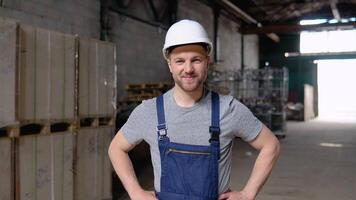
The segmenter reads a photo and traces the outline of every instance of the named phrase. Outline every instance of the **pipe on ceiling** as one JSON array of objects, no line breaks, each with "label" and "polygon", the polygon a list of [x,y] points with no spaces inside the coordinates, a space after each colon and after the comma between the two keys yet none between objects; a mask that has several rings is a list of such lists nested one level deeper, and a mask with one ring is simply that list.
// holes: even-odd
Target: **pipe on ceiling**
[{"label": "pipe on ceiling", "polygon": [[[228,0],[221,0],[223,3],[238,13],[238,14],[242,19],[248,23],[252,23],[257,25],[257,27],[262,27],[262,24],[245,12],[234,4],[232,3]],[[267,34],[266,34],[269,38],[276,42],[279,42],[280,40],[279,36],[277,34],[273,33],[269,33]]]}]

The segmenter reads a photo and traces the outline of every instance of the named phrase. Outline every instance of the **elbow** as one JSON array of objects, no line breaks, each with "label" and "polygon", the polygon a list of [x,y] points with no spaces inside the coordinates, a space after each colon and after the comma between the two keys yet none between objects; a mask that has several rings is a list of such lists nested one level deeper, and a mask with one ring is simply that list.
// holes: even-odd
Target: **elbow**
[{"label": "elbow", "polygon": [[113,154],[114,156],[114,152],[115,146],[114,148],[115,144],[114,146],[113,142],[111,142],[108,149],[108,154],[110,159],[112,159]]},{"label": "elbow", "polygon": [[278,158],[281,152],[281,146],[279,141],[277,140],[279,139],[275,139],[272,149],[272,153],[276,159]]}]

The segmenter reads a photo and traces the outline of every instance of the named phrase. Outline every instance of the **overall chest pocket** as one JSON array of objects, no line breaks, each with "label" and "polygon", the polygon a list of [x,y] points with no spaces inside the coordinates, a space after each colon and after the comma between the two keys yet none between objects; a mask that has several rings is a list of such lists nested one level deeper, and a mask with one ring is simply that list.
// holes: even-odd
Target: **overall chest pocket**
[{"label": "overall chest pocket", "polygon": [[214,165],[217,161],[213,157],[211,152],[207,150],[191,150],[172,148],[168,148],[165,153],[161,179],[162,191],[175,193],[180,194],[184,194],[198,196],[210,196],[209,191],[213,190],[215,184],[213,177],[216,170]]}]

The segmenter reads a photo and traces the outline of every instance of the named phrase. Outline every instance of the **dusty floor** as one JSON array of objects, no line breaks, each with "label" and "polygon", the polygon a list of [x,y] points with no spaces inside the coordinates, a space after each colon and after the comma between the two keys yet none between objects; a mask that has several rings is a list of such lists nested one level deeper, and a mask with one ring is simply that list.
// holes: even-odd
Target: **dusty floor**
[{"label": "dusty floor", "polygon": [[[307,122],[288,122],[287,126],[288,130],[284,139],[280,140],[282,145],[282,153],[278,162],[270,178],[261,192],[257,199],[266,200],[330,200],[334,199],[341,200],[349,200],[356,199],[356,123],[335,123],[325,122],[318,120],[314,120]],[[245,143],[237,140],[234,147],[233,166],[231,185],[231,189],[241,189],[247,179],[257,153]],[[139,177],[144,188],[152,188],[152,170],[149,166]],[[127,196],[120,199],[124,200],[129,199]]]}]

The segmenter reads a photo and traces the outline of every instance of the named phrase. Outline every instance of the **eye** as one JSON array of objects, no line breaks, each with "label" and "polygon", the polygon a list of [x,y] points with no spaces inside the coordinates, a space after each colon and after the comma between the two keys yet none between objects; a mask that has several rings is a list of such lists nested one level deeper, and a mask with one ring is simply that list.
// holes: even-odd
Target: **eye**
[{"label": "eye", "polygon": [[195,58],[191,61],[196,64],[200,64],[202,61],[203,60],[199,58]]},{"label": "eye", "polygon": [[178,59],[179,60],[175,60],[175,63],[178,65],[180,65],[184,63],[184,60]]}]

